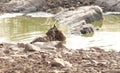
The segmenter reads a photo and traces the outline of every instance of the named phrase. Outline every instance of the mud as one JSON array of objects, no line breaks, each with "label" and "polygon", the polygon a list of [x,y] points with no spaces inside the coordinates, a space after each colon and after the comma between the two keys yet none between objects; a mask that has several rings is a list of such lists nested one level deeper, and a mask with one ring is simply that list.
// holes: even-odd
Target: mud
[{"label": "mud", "polygon": [[28,1],[24,0],[1,0],[0,3],[0,12],[31,12],[42,11],[52,13],[57,13],[61,11],[61,8],[71,10],[73,10],[79,7],[84,6],[97,5],[103,8],[103,11],[115,11],[119,12],[120,10],[120,1],[118,0],[111,0],[113,1],[109,0],[108,1],[104,0],[59,0],[61,1],[57,0],[26,0]]}]

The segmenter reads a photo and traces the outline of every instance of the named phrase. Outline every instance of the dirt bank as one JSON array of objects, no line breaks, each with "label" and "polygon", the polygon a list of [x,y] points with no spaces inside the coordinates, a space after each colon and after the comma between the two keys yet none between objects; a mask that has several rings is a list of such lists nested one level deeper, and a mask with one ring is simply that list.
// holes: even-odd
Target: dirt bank
[{"label": "dirt bank", "polygon": [[99,48],[95,47],[88,48],[90,49],[88,50],[82,50],[84,49],[74,50],[68,49],[59,42],[47,42],[43,44],[38,43],[32,44],[19,43],[15,44],[5,43],[1,43],[0,46],[1,51],[0,52],[0,72],[3,73],[99,73],[119,73],[120,71],[120,62],[119,57],[120,59],[120,54],[119,52],[111,51],[105,51]]},{"label": "dirt bank", "polygon": [[98,5],[103,8],[103,11],[120,11],[120,0],[111,0],[113,1],[109,0],[105,1],[107,0],[1,0],[0,3],[0,12],[4,12],[2,11],[7,12],[30,12],[39,11],[43,11],[53,13],[57,13],[62,10],[59,8],[61,7],[65,9],[66,8],[70,9],[74,9],[78,7],[92,5]]}]

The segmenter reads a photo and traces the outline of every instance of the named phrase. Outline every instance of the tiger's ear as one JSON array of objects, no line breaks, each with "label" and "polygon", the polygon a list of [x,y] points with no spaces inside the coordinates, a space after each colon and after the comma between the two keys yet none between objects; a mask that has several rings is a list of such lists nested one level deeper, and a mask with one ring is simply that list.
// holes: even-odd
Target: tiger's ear
[{"label": "tiger's ear", "polygon": [[53,28],[56,28],[57,29],[56,25],[54,23]]},{"label": "tiger's ear", "polygon": [[54,23],[53,27],[56,28],[56,25]]}]

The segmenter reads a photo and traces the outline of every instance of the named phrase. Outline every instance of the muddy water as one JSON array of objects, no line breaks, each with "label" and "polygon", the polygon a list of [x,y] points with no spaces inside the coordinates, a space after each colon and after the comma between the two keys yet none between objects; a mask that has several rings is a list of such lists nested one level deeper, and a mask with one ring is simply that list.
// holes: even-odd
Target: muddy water
[{"label": "muddy water", "polygon": [[68,31],[67,27],[65,26],[66,27],[58,25],[58,21],[53,17],[54,15],[47,13],[39,12],[35,12],[37,13],[22,14],[24,13],[15,13],[11,14],[7,13],[3,15],[0,15],[0,42],[26,42],[26,43],[30,42],[35,38],[40,36],[44,36],[46,34],[44,33],[48,31],[47,30],[53,26],[53,24],[57,24],[55,25],[61,29],[65,29],[61,31],[64,31],[62,32],[68,33],[65,31]]},{"label": "muddy water", "polygon": [[[50,17],[36,17],[37,15],[34,17],[35,14],[30,14],[28,15],[33,15],[33,17],[27,16],[21,16],[19,13],[17,17],[13,16],[11,19],[7,14],[7,18],[5,18],[1,16],[0,21],[0,42],[29,42],[36,37],[46,35],[44,34],[54,23],[58,23],[57,22],[54,18]],[[79,35],[72,35],[68,34],[69,32],[69,31],[68,27],[61,26],[57,24],[57,25],[62,31],[66,33],[67,37],[68,37],[65,46],[66,44],[66,47],[74,49],[78,49],[82,48],[91,47],[97,46],[102,48],[106,50],[110,50],[113,49],[118,51],[119,50],[120,50],[119,46],[120,44],[120,15],[105,15],[104,18],[103,24],[100,30],[95,32],[93,36],[91,37],[77,36]],[[93,23],[96,24],[100,24],[97,22]]]},{"label": "muddy water", "polygon": [[30,40],[30,38],[33,38],[31,37],[36,38],[34,37],[39,35],[40,36],[44,35],[45,32],[51,27],[52,27],[52,25],[55,21],[55,19],[53,18],[44,18],[46,17],[38,18],[34,18],[26,16],[21,16],[17,17],[9,18],[0,19],[0,28],[1,32],[0,33],[0,37],[4,39],[3,40],[20,42],[23,41],[27,40],[26,41]]},{"label": "muddy water", "polygon": [[[96,31],[92,37],[88,37],[76,36],[73,35],[68,38],[67,41],[68,41],[66,45],[67,47],[76,49],[90,47],[97,46],[95,47],[100,47],[106,50],[113,50],[120,51],[120,45],[119,47],[120,43],[120,15],[104,15],[104,21],[103,19],[102,25],[99,31]],[[100,25],[101,23],[102,22],[96,22],[92,24],[96,25]]]}]

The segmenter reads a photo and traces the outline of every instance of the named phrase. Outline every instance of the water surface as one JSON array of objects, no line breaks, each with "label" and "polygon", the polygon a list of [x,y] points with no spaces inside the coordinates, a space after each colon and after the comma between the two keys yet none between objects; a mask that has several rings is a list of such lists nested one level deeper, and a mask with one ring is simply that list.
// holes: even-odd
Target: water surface
[{"label": "water surface", "polygon": [[[67,47],[76,49],[90,47],[97,46],[95,47],[100,47],[106,50],[113,50],[120,51],[120,45],[119,47],[120,43],[120,40],[119,42],[120,38],[120,15],[104,15],[104,19],[103,22],[97,22],[93,23],[95,26],[100,26],[101,24],[102,23],[102,25],[99,31],[96,31],[92,37],[87,37],[75,36],[73,35],[71,36],[67,39],[68,41],[66,45]],[[70,44],[72,45],[69,45]],[[78,46],[79,45],[81,46]]]},{"label": "water surface", "polygon": [[29,42],[35,38],[36,37],[43,36],[48,29],[53,26],[54,23],[56,23],[57,27],[63,31],[66,35],[67,36],[66,47],[74,49],[77,49],[89,47],[93,47],[95,46],[100,47],[107,50],[113,49],[118,50],[120,50],[119,45],[120,41],[120,15],[104,15],[104,19],[103,22],[96,22],[93,24],[97,26],[102,23],[102,25],[99,31],[96,31],[92,37],[86,37],[78,35],[71,35],[70,36],[68,27],[64,26],[62,26],[58,25],[58,22],[52,17],[29,17],[33,15],[38,16],[35,14],[30,14],[27,16],[22,16],[19,13],[17,17],[13,16],[12,18],[4,18],[4,16],[3,15],[0,19],[0,42]]},{"label": "water surface", "polygon": [[26,16],[18,16],[20,17],[6,18],[0,19],[0,31],[1,29],[0,36],[2,38],[7,38],[7,40],[9,39],[11,41],[18,41],[18,42],[22,40],[25,40],[29,38],[35,37],[37,35],[43,35],[43,33],[44,33],[54,24],[55,20],[56,19],[49,17],[51,18],[47,17],[49,18],[42,17],[40,18],[34,17],[34,18]]}]

